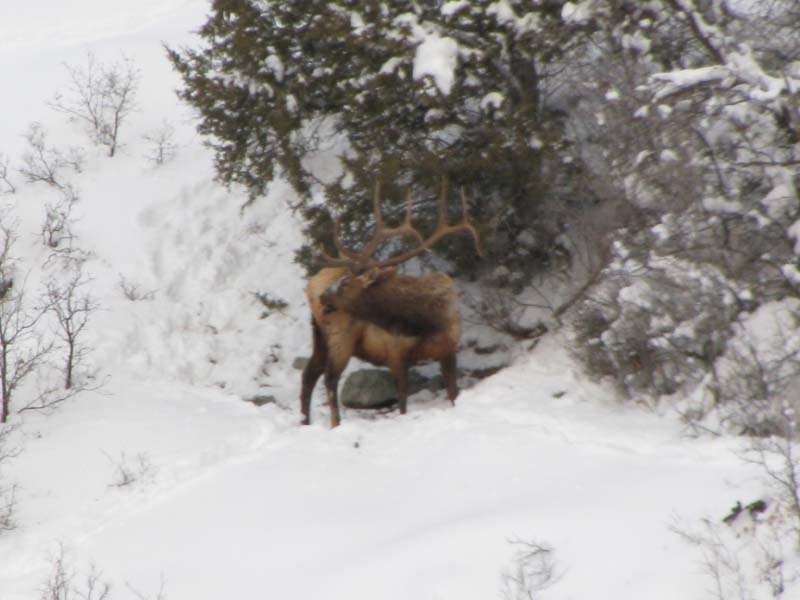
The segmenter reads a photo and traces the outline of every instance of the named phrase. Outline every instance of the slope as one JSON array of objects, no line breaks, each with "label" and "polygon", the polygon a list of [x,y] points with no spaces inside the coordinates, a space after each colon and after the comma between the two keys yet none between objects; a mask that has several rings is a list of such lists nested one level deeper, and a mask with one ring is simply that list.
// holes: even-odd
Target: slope
[{"label": "slope", "polygon": [[[455,409],[440,397],[416,397],[406,417],[345,413],[343,426],[334,432],[321,425],[299,429],[296,399],[299,376],[292,360],[309,353],[308,314],[302,295],[303,275],[291,258],[301,239],[288,186],[278,181],[267,197],[242,213],[243,194],[214,184],[210,155],[194,133],[191,117],[171,93],[177,82],[165,61],[161,41],[180,45],[200,23],[207,4],[200,0],[131,3],[82,0],[66,4],[48,0],[51,12],[20,10],[0,25],[0,66],[17,85],[0,99],[3,112],[15,116],[0,123],[1,151],[15,160],[26,149],[20,134],[32,119],[44,123],[54,144],[81,144],[87,157],[83,171],[68,175],[81,194],[75,216],[76,243],[90,252],[91,289],[100,304],[86,336],[103,388],[78,397],[55,412],[17,414],[11,440],[23,451],[2,474],[18,484],[17,529],[0,534],[0,600],[35,599],[62,547],[76,570],[76,586],[93,562],[115,586],[113,598],[134,597],[125,583],[154,598],[162,577],[171,600],[238,598],[486,598],[498,595],[503,569],[513,569],[514,540],[539,541],[555,548],[561,578],[552,592],[555,597],[702,598],[706,589],[694,557],[669,529],[673,519],[721,515],[735,499],[752,497],[759,485],[733,454],[736,441],[687,439],[676,419],[619,404],[612,391],[583,380],[556,335],[503,371],[463,392]],[[90,49],[102,61],[128,55],[142,68],[139,108],[126,127],[121,154],[112,159],[86,142],[82,128],[47,109],[45,101],[65,85],[62,62],[80,63]],[[17,180],[19,190],[2,198],[18,220],[20,258],[30,271],[32,289],[48,252],[39,235],[44,205],[57,191]],[[175,126],[176,158],[157,168],[148,160],[146,135],[166,119]],[[286,310],[266,315],[254,292],[268,293],[289,303]],[[260,394],[274,395],[275,402],[259,409],[241,399]],[[315,423],[325,423],[321,393],[315,395]]]}]

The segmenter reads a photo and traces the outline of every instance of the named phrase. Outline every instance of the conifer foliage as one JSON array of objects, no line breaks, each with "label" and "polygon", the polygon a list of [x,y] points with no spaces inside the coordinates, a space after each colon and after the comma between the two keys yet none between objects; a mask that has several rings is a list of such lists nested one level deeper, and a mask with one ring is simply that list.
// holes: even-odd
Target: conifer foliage
[{"label": "conifer foliage", "polygon": [[[562,121],[553,101],[564,61],[585,41],[589,26],[562,22],[563,2],[421,1],[327,1],[215,0],[209,19],[200,31],[201,48],[168,49],[169,56],[185,82],[180,96],[200,112],[200,128],[215,150],[217,174],[223,182],[245,184],[255,199],[280,172],[306,198],[316,182],[307,161],[319,149],[338,148],[343,166],[342,177],[324,183],[327,207],[305,206],[311,237],[320,241],[329,229],[331,211],[353,225],[345,234],[360,237],[370,224],[372,179],[377,176],[383,180],[383,198],[390,214],[413,188],[422,223],[436,199],[441,178],[447,176],[454,196],[464,186],[472,203],[471,211],[482,224],[490,255],[509,261],[509,251],[523,231],[530,242],[518,256],[519,264],[543,266],[552,250],[565,197],[575,198],[565,174],[576,167]],[[467,243],[458,255],[470,259]]]}]

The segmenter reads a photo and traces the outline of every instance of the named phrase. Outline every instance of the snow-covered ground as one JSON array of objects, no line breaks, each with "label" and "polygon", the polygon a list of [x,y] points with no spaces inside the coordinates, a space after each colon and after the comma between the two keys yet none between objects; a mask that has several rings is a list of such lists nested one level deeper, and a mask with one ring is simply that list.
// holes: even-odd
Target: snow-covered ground
[{"label": "snow-covered ground", "polygon": [[[162,582],[169,600],[217,600],[226,598],[483,599],[500,596],[503,572],[514,571],[514,540],[538,542],[554,548],[559,578],[545,597],[564,598],[701,599],[709,589],[696,552],[672,531],[676,522],[695,524],[705,517],[718,521],[737,500],[752,501],[763,492],[756,470],[736,457],[736,439],[690,438],[675,416],[620,402],[613,391],[585,380],[556,334],[529,353],[520,352],[512,366],[462,392],[454,409],[442,396],[412,398],[408,416],[376,416],[346,410],[342,427],[329,431],[322,393],[315,394],[313,427],[299,428],[297,357],[310,354],[310,336],[301,269],[291,261],[300,240],[299,224],[288,208],[293,196],[289,186],[276,182],[268,196],[243,213],[244,193],[214,184],[210,154],[194,132],[190,113],[173,95],[179,81],[167,63],[162,45],[190,44],[208,8],[206,0],[43,0],[0,13],[0,71],[8,84],[0,98],[0,150],[15,166],[26,145],[21,136],[32,121],[42,122],[53,145],[81,145],[87,153],[84,170],[66,175],[80,193],[75,225],[76,244],[94,255],[87,265],[99,305],[87,334],[103,388],[82,394],[52,413],[15,413],[12,441],[22,452],[5,466],[3,480],[18,483],[16,529],[0,533],[0,600],[37,599],[61,548],[77,573],[77,586],[93,563],[113,585],[112,598],[134,598],[126,584],[154,599]],[[102,62],[130,57],[142,70],[138,110],[124,127],[121,153],[113,159],[89,144],[81,128],[45,105],[67,82],[63,63],[81,64],[89,50]],[[58,192],[12,173],[18,192],[0,197],[19,221],[17,254],[34,274],[48,254],[39,234],[45,206]],[[176,128],[177,157],[159,168],[148,161],[146,135],[166,119]],[[266,315],[255,291],[288,301],[287,310]],[[121,291],[120,280],[137,287],[144,298],[133,302]],[[258,409],[243,398],[271,394],[277,401]]]}]

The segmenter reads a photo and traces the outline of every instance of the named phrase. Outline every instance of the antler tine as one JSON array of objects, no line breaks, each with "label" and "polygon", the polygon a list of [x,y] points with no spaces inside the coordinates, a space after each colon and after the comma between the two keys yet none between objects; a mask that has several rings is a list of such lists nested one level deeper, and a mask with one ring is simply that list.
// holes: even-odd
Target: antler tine
[{"label": "antler tine", "polygon": [[424,239],[420,232],[414,227],[412,222],[413,214],[413,196],[411,191],[409,190],[407,194],[407,201],[405,215],[403,222],[399,226],[392,228],[384,229],[382,236],[383,240],[399,236],[405,234],[409,234],[414,236],[418,240],[420,244],[424,244]]},{"label": "antler tine", "polygon": [[375,228],[371,239],[364,247],[359,254],[362,263],[368,263],[372,262],[371,257],[378,248],[381,243],[386,237],[384,233],[385,227],[384,221],[380,204],[380,180],[376,176],[374,185],[373,202],[373,210],[375,218]]},{"label": "antler tine", "polygon": [[483,255],[477,230],[469,221],[468,216],[466,195],[462,187],[461,193],[462,207],[462,218],[460,222],[454,225],[448,225],[446,213],[447,203],[447,182],[445,177],[442,183],[442,190],[440,194],[437,224],[436,230],[426,240],[422,240],[418,232],[414,230],[421,242],[419,246],[402,254],[377,263],[377,266],[386,267],[400,264],[428,250],[445,237],[454,233],[469,232],[472,236],[479,254]]},{"label": "antler tine", "polygon": [[357,260],[360,258],[358,254],[346,248],[343,243],[340,236],[341,226],[341,218],[337,218],[334,223],[334,243],[340,257],[351,260]]},{"label": "antler tine", "polygon": [[363,265],[379,267],[383,265],[383,261],[376,260],[371,258],[383,242],[393,237],[398,237],[405,234],[413,235],[422,244],[425,242],[422,236],[412,223],[413,209],[413,198],[411,192],[408,192],[405,218],[399,226],[387,228],[385,224],[380,206],[380,185],[376,179],[374,201],[373,199],[376,225],[374,233],[370,241],[362,250],[358,255]]},{"label": "antler tine", "polygon": [[340,238],[340,219],[337,218],[334,223],[333,241],[338,253],[338,257],[333,257],[326,251],[324,247],[320,247],[320,252],[323,258],[323,262],[325,266],[333,267],[338,266],[349,266],[356,261],[357,256],[346,248],[343,244]]},{"label": "antler tine", "polygon": [[[413,224],[413,197],[411,191],[408,192],[405,217],[402,223],[396,227],[386,228],[380,205],[380,183],[377,177],[374,185],[373,206],[375,217],[375,229],[369,242],[358,252],[348,250],[340,239],[340,219],[334,221],[334,241],[339,257],[332,257],[322,250],[323,257],[327,266],[346,266],[355,271],[371,267],[381,268],[400,264],[428,250],[444,237],[457,233],[468,232],[472,236],[479,255],[483,255],[478,232],[469,220],[467,196],[462,186],[461,191],[462,215],[460,222],[453,225],[447,225],[447,179],[443,178],[439,200],[436,230],[426,240]],[[385,240],[403,235],[413,235],[420,245],[408,251],[382,261],[374,259],[373,255]]]},{"label": "antler tine", "polygon": [[370,241],[358,252],[347,249],[340,238],[340,218],[334,221],[334,232],[333,240],[339,257],[333,257],[322,250],[324,261],[327,266],[346,266],[355,271],[376,265],[377,261],[373,260],[372,256],[379,247],[382,242],[391,237],[407,232],[415,234],[421,242],[422,236],[412,228],[411,221],[412,208],[410,195],[405,220],[400,227],[386,229],[381,207],[380,198],[381,187],[380,181],[376,176],[374,185],[373,202],[373,209],[375,221],[375,227]]}]

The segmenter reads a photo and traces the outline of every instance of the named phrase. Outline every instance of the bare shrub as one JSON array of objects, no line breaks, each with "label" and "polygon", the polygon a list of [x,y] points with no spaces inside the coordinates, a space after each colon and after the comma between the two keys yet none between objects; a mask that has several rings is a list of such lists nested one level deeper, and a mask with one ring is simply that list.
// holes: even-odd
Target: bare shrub
[{"label": "bare shrub", "polygon": [[751,511],[740,511],[734,520],[730,515],[723,523],[704,519],[700,527],[688,527],[680,523],[673,523],[671,530],[700,552],[702,569],[711,583],[710,595],[717,600],[760,600],[781,598],[798,580],[798,572],[789,565],[791,551],[785,544],[786,538],[779,511],[768,509],[766,513],[760,516]]},{"label": "bare shrub", "polygon": [[175,157],[178,147],[174,140],[175,132],[175,127],[169,122],[165,120],[158,129],[144,135],[143,139],[149,143],[149,150],[146,157],[150,162],[156,166],[161,166]]},{"label": "bare shrub", "polygon": [[10,531],[16,527],[16,523],[14,518],[17,502],[16,494],[17,488],[16,483],[10,486],[0,488],[0,532],[5,531]]},{"label": "bare shrub", "polygon": [[93,348],[85,344],[85,330],[91,318],[99,306],[86,287],[90,280],[83,273],[81,261],[66,260],[59,263],[64,269],[57,277],[52,277],[46,284],[43,302],[52,318],[54,327],[55,339],[48,372],[38,378],[39,390],[30,402],[19,411],[50,410],[84,392],[99,390],[103,381],[97,382],[95,371],[91,369],[89,358]]},{"label": "bare shrub", "polygon": [[800,302],[788,299],[780,302],[767,303],[752,313],[748,313],[735,323],[724,353],[711,367],[704,396],[696,394],[689,406],[696,418],[712,417],[723,430],[756,437],[780,436],[789,439],[795,438],[798,434],[794,416],[800,405],[794,392],[800,379]]},{"label": "bare shrub", "polygon": [[[696,385],[723,352],[737,317],[746,308],[735,287],[715,265],[692,262],[674,254],[662,254],[647,250],[649,243],[638,240],[636,245],[642,252],[631,250],[619,241],[614,248],[614,259],[602,275],[603,281],[576,311],[571,322],[574,353],[595,376],[612,377],[623,392],[631,396],[660,396]],[[639,236],[649,237],[653,234],[647,231]]]},{"label": "bare shrub", "polygon": [[766,438],[756,438],[751,441],[749,447],[741,454],[744,460],[758,466],[765,477],[768,485],[774,490],[777,499],[785,509],[785,513],[793,531],[798,549],[800,549],[800,450],[796,447],[797,423],[797,416],[794,410],[787,410],[786,419],[786,428],[791,427],[792,437],[773,436]]},{"label": "bare shrub", "polygon": [[[88,570],[84,573],[79,572],[68,555],[64,545],[60,543],[57,552],[52,558],[52,565],[50,573],[39,590],[40,600],[110,600],[115,596],[112,592],[112,584],[104,578],[102,571],[94,564],[89,565]],[[125,597],[141,600],[147,600],[151,598],[138,590],[129,583],[125,583],[129,593]],[[162,574],[160,588],[152,600],[166,600],[165,589],[165,581]]]},{"label": "bare shrub", "polygon": [[119,459],[115,459],[109,455],[104,453],[106,457],[112,465],[114,473],[113,480],[110,486],[119,488],[128,487],[140,481],[152,478],[155,474],[155,468],[149,456],[145,453],[138,453],[132,460],[127,456],[125,452],[121,452]]},{"label": "bare shrub", "polygon": [[60,188],[61,193],[57,201],[45,204],[45,217],[41,231],[43,243],[53,250],[61,248],[66,244],[70,246],[75,237],[72,231],[72,212],[75,205],[80,199],[77,189],[69,183]]},{"label": "bare shrub", "polygon": [[58,92],[49,104],[54,109],[85,125],[89,136],[95,144],[108,147],[108,155],[113,158],[119,146],[120,129],[129,116],[136,108],[135,101],[140,78],[140,71],[130,59],[125,58],[109,64],[99,63],[90,51],[84,66],[64,65],[70,80],[66,94]]},{"label": "bare shrub", "polygon": [[[156,593],[154,600],[166,600],[165,587],[166,589],[166,581],[162,573],[158,591]],[[126,587],[136,599],[141,600],[149,600],[150,597],[145,594],[134,587],[130,583],[126,583]]]},{"label": "bare shrub", "polygon": [[[570,114],[576,142],[604,196],[614,193],[627,199],[639,210],[632,222],[620,221],[623,228],[613,249],[613,262],[604,274],[603,291],[581,308],[576,324],[576,353],[595,374],[612,377],[628,394],[655,397],[693,390],[699,384],[710,392],[710,409],[718,402],[719,381],[714,367],[734,333],[736,321],[763,303],[799,295],[795,226],[798,218],[796,85],[792,68],[795,58],[783,36],[764,35],[764,31],[783,31],[796,15],[791,2],[760,3],[696,2],[666,2],[625,4],[625,11],[608,10],[607,3],[595,4],[594,15],[610,33],[599,42],[607,51],[585,57],[583,77],[573,81],[576,107]],[[708,78],[686,78],[685,68],[707,68],[717,74]],[[769,99],[758,93],[759,85],[772,77],[778,87]],[[633,31],[647,39],[647,47],[628,44]],[[743,55],[750,57],[746,66],[738,60]]]},{"label": "bare shrub", "polygon": [[9,485],[3,483],[3,467],[6,462],[19,454],[19,450],[10,446],[9,437],[14,428],[8,425],[0,425],[0,533],[13,529],[15,526],[14,516],[17,500],[16,496],[17,486],[14,484]]},{"label": "bare shrub", "polygon": [[16,259],[11,255],[16,238],[15,226],[9,223],[7,215],[0,215],[0,296],[0,423],[7,423],[14,393],[22,382],[39,368],[53,348],[53,341],[45,339],[37,326],[49,309],[49,306],[30,306],[25,297],[25,284],[17,281]]},{"label": "bare shrub", "polygon": [[10,178],[9,167],[9,157],[1,153],[0,154],[0,185],[0,194],[12,194],[16,192],[16,187]]},{"label": "bare shrub", "polygon": [[540,593],[555,584],[560,577],[552,548],[536,542],[514,540],[509,542],[515,546],[515,552],[511,569],[503,573],[501,579],[501,593],[504,600],[534,600],[540,597]]},{"label": "bare shrub", "polygon": [[40,589],[40,600],[108,600],[111,595],[111,585],[102,579],[102,574],[93,564],[85,576],[81,578],[82,582],[78,583],[79,576],[75,568],[69,564],[69,560],[63,545],[59,545],[59,549],[53,560],[51,572]]},{"label": "bare shrub", "polygon": [[155,296],[155,290],[144,291],[140,284],[131,281],[121,274],[119,280],[119,286],[125,298],[131,301],[147,301],[152,300]]},{"label": "bare shrub", "polygon": [[65,151],[48,145],[46,131],[39,122],[30,123],[28,130],[23,136],[28,144],[28,149],[22,156],[22,166],[18,169],[28,183],[42,182],[59,189],[64,189],[67,184],[63,177],[63,169],[70,168],[77,172],[81,172],[83,165],[83,154],[79,149],[72,147]]},{"label": "bare shrub", "polygon": [[47,302],[58,323],[58,335],[65,349],[65,357],[63,369],[64,377],[64,389],[69,390],[83,385],[76,377],[80,368],[84,367],[91,348],[84,344],[84,331],[90,319],[99,306],[95,299],[86,289],[89,279],[81,269],[75,269],[62,281],[50,280],[47,285]]}]

